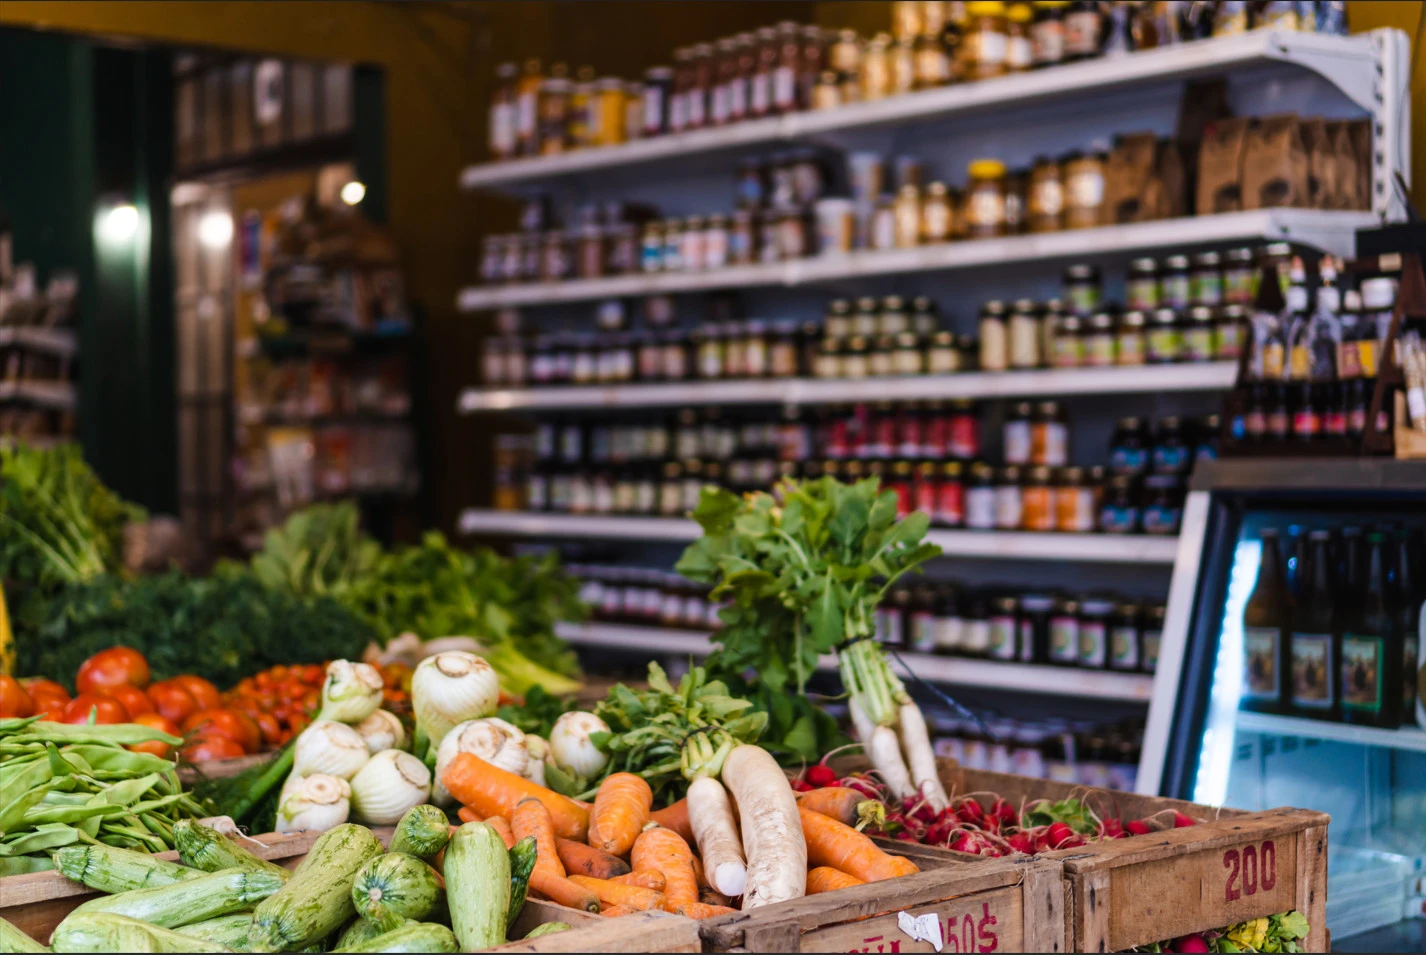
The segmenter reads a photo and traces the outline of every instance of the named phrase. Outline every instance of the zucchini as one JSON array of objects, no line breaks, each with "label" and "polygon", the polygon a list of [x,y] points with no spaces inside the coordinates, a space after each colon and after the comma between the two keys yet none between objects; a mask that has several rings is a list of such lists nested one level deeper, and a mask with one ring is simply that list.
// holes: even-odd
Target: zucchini
[{"label": "zucchini", "polygon": [[446,849],[444,868],[450,914],[455,934],[463,951],[478,951],[505,942],[506,923],[510,907],[510,858],[502,839],[492,828],[482,823],[465,823],[456,831]]},{"label": "zucchini", "polygon": [[205,873],[173,862],[157,859],[147,853],[105,845],[91,844],[76,844],[63,847],[52,853],[55,866],[67,877],[98,891],[112,894],[138,889],[169,885],[201,877]]},{"label": "zucchini", "polygon": [[394,853],[403,852],[427,861],[435,857],[448,844],[451,827],[444,811],[431,804],[422,804],[409,809],[398,823],[393,834],[388,851]]},{"label": "zucchini", "polygon": [[249,949],[258,952],[289,951],[304,948],[336,931],[355,914],[351,893],[356,875],[368,860],[382,853],[382,845],[369,829],[353,824],[341,824],[322,834],[286,885],[256,907],[254,925],[249,937]]},{"label": "zucchini", "polygon": [[245,911],[189,924],[175,929],[178,934],[192,938],[213,942],[236,949],[245,948],[253,920],[252,913]]},{"label": "zucchini", "polygon": [[76,907],[75,912],[118,914],[165,928],[172,928],[242,911],[269,897],[283,886],[283,881],[271,875],[234,869],[209,874],[177,884],[134,890],[92,899]]},{"label": "zucchini", "polygon": [[195,820],[183,819],[173,825],[174,843],[179,852],[180,861],[185,865],[207,872],[214,872],[234,868],[271,873],[285,881],[291,877],[291,871],[281,866],[258,857],[222,833]]},{"label": "zucchini", "polygon": [[0,917],[0,953],[38,953],[51,951],[46,947],[32,938],[8,921]]},{"label": "zucchini", "polygon": [[405,920],[421,920],[431,913],[436,906],[442,890],[436,873],[428,864],[415,856],[399,852],[389,852],[369,860],[358,873],[352,888],[352,899],[358,914],[380,925],[385,932],[395,929]]},{"label": "zucchini", "polygon": [[382,927],[366,918],[358,917],[351,922],[342,932],[332,949],[340,950],[364,943],[369,940],[383,934]]},{"label": "zucchini", "polygon": [[75,911],[57,926],[51,938],[52,951],[63,953],[224,953],[233,950],[220,944],[188,936],[135,919],[110,913]]},{"label": "zucchini", "polygon": [[536,839],[532,836],[527,836],[508,850],[510,865],[510,885],[511,891],[506,923],[506,933],[512,928],[522,909],[527,895],[529,880],[533,872],[537,859]]},{"label": "zucchini", "polygon": [[449,928],[433,923],[410,922],[400,927],[349,947],[336,949],[337,952],[381,953],[453,953],[461,950],[455,936]]},{"label": "zucchini", "polygon": [[529,939],[571,930],[572,926],[567,923],[560,921],[553,921],[540,924],[530,931],[524,938]]}]

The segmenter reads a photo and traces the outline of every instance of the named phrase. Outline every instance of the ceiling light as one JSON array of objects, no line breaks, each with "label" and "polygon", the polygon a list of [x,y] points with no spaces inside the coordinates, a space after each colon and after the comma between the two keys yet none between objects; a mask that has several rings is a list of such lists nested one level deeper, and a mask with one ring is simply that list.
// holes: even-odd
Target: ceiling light
[{"label": "ceiling light", "polygon": [[340,197],[343,202],[350,206],[354,206],[362,201],[366,193],[366,188],[362,182],[353,180],[344,184],[341,188],[340,193]]},{"label": "ceiling light", "polygon": [[139,223],[139,213],[135,205],[129,204],[122,204],[113,207],[104,214],[101,226],[103,236],[107,239],[117,242],[127,241],[134,236],[138,229]]},{"label": "ceiling light", "polygon": [[201,243],[211,249],[220,249],[225,248],[230,244],[234,231],[234,224],[231,216],[227,211],[215,210],[204,214],[200,219],[198,225],[198,236]]}]

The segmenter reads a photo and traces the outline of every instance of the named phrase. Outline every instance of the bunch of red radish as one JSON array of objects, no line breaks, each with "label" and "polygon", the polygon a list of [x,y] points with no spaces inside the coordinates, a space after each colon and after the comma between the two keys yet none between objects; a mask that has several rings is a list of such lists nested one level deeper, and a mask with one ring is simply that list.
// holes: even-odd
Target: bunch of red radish
[{"label": "bunch of red radish", "polygon": [[884,822],[866,826],[863,831],[872,836],[881,836],[973,854],[998,857],[1018,853],[1033,855],[1042,852],[1083,846],[1088,843],[1195,825],[1197,821],[1175,810],[1165,810],[1148,817],[1125,822],[1119,817],[1100,818],[1087,809],[1085,814],[1095,821],[1094,832],[1082,833],[1063,820],[1035,826],[1023,825],[1025,817],[1051,800],[1036,800],[1019,809],[999,795],[989,794],[990,806],[970,795],[952,799],[952,804],[939,813],[924,801],[900,805],[889,801],[886,789],[871,774],[855,773],[839,778],[829,766],[819,763],[808,767],[792,784],[795,790],[805,791],[832,786],[850,788],[884,805]]}]

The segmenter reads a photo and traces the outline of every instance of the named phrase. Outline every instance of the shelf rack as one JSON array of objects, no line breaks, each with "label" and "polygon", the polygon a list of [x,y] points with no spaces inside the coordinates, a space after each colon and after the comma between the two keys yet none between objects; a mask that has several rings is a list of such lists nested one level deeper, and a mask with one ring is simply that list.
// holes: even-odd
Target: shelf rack
[{"label": "shelf rack", "polygon": [[13,400],[25,401],[40,406],[63,411],[71,410],[76,406],[77,400],[75,386],[70,381],[41,381],[21,380],[19,381],[0,382],[0,401]]},{"label": "shelf rack", "polygon": [[[1152,675],[1079,669],[945,657],[903,651],[899,659],[921,679],[950,685],[1051,695],[1100,698],[1124,702],[1145,703],[1151,698]],[[712,652],[713,644],[707,634],[692,631],[645,626],[601,623],[568,624],[556,624],[556,634],[574,645],[672,655],[702,657]],[[837,670],[836,657],[830,655],[819,658],[818,669]]]},{"label": "shelf rack", "polygon": [[19,346],[64,358],[72,357],[77,349],[76,337],[73,329],[30,326],[8,326],[0,328],[0,348]]},{"label": "shelf rack", "polygon": [[1254,712],[1242,711],[1236,715],[1235,726],[1240,731],[1287,736],[1419,752],[1426,752],[1426,730],[1410,726],[1394,729],[1365,726]]}]

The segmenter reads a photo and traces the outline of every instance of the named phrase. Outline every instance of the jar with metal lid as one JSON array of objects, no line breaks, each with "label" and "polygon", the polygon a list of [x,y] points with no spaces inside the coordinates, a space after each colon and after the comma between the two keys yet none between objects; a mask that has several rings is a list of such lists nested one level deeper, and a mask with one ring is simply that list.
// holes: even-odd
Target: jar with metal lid
[{"label": "jar with metal lid", "polygon": [[925,373],[924,356],[917,337],[913,332],[900,332],[895,338],[892,365],[892,373],[899,375],[919,375]]},{"label": "jar with metal lid", "polygon": [[916,89],[930,89],[948,84],[952,78],[952,62],[944,44],[939,36],[922,35],[914,41],[914,83]]},{"label": "jar with metal lid", "polygon": [[985,371],[1005,371],[1008,366],[1008,335],[1005,304],[999,300],[990,300],[982,306],[979,319],[980,346],[979,351],[979,367]]},{"label": "jar with metal lid", "polygon": [[1023,473],[1018,465],[1008,465],[996,471],[994,487],[994,503],[995,507],[994,526],[996,530],[1015,530],[1021,527],[1023,520],[1023,491],[1022,487]]},{"label": "jar with metal lid", "polygon": [[1214,360],[1218,321],[1216,308],[1200,305],[1189,309],[1187,313],[1187,324],[1182,333],[1182,359],[1191,362],[1205,362]]},{"label": "jar with metal lid", "polygon": [[926,369],[928,374],[948,374],[961,370],[961,355],[953,333],[948,331],[938,331],[932,335],[926,353]]},{"label": "jar with metal lid", "polygon": [[1118,604],[1113,609],[1110,620],[1109,653],[1109,669],[1125,671],[1139,671],[1141,664],[1141,636],[1139,604],[1127,600]]},{"label": "jar with metal lid", "polygon": [[1017,369],[1027,369],[1040,367],[1042,363],[1041,345],[1042,341],[1040,314],[1035,302],[1030,299],[1020,299],[1015,302],[1008,320],[1008,366]]},{"label": "jar with metal lid", "polygon": [[1157,263],[1153,258],[1145,257],[1131,260],[1126,281],[1126,307],[1133,310],[1150,310],[1159,307],[1159,284]]},{"label": "jar with metal lid", "polygon": [[975,462],[970,466],[965,485],[965,526],[969,528],[987,530],[996,528],[996,475],[994,469],[986,462]]},{"label": "jar with metal lid", "polygon": [[1074,152],[1064,158],[1061,162],[1065,187],[1065,229],[1091,228],[1101,224],[1101,212],[1105,191],[1105,177],[1107,158],[1103,151],[1094,150],[1084,153]]},{"label": "jar with metal lid", "polygon": [[894,356],[895,344],[894,337],[890,335],[878,335],[871,338],[867,361],[869,375],[873,377],[880,377],[892,375],[894,368]]},{"label": "jar with metal lid", "polygon": [[921,207],[921,242],[934,243],[949,241],[951,237],[953,217],[950,195],[945,184],[941,182],[932,182],[927,186],[926,195]]},{"label": "jar with metal lid", "polygon": [[1090,532],[1094,530],[1097,522],[1095,495],[1095,490],[1087,481],[1087,477],[1083,468],[1072,466],[1060,469],[1054,494],[1055,500],[1055,517],[1056,529],[1062,532]]},{"label": "jar with metal lid", "polygon": [[840,298],[830,301],[825,317],[825,332],[828,337],[839,338],[848,337],[855,332],[852,321],[852,305],[850,300]]},{"label": "jar with metal lid", "polygon": [[1083,322],[1076,314],[1068,314],[1059,318],[1055,329],[1051,365],[1056,368],[1077,368],[1084,365]]},{"label": "jar with metal lid", "polygon": [[1191,302],[1191,289],[1189,259],[1186,255],[1175,254],[1164,258],[1160,279],[1160,297],[1161,307],[1173,309],[1187,309]]},{"label": "jar with metal lid", "polygon": [[969,238],[987,238],[1005,235],[1005,207],[1006,167],[1004,163],[991,159],[982,159],[971,162],[968,167],[969,183],[966,196],[965,211],[966,232]]},{"label": "jar with metal lid", "polygon": [[1113,316],[1106,312],[1096,312],[1086,320],[1082,336],[1083,346],[1083,365],[1087,367],[1108,367],[1115,364],[1116,355],[1115,351],[1116,345],[1115,324]]},{"label": "jar with metal lid", "polygon": [[1065,60],[1072,61],[1092,58],[1099,55],[1104,23],[1104,12],[1097,0],[1074,0],[1065,8],[1064,17]]},{"label": "jar with metal lid", "polygon": [[877,300],[869,296],[865,296],[858,299],[856,303],[856,310],[851,319],[851,334],[869,337],[877,334],[880,329],[880,315]]},{"label": "jar with metal lid", "polygon": [[919,336],[927,337],[938,330],[939,320],[936,305],[928,296],[917,296],[912,302],[911,329]]},{"label": "jar with metal lid", "polygon": [[1120,534],[1136,533],[1139,529],[1140,514],[1136,486],[1137,478],[1127,475],[1119,475],[1108,480],[1104,487],[1103,495],[1099,508],[1098,527],[1101,532]]},{"label": "jar with metal lid", "polygon": [[774,323],[768,343],[767,372],[773,378],[786,378],[795,377],[799,372],[799,344],[797,338],[797,324],[787,319]]},{"label": "jar with metal lid", "polygon": [[1061,231],[1064,227],[1065,194],[1059,162],[1044,156],[1036,158],[1030,173],[1027,206],[1027,230],[1034,233]]},{"label": "jar with metal lid", "polygon": [[1007,8],[1007,42],[1005,62],[1006,71],[1011,73],[1029,71],[1034,65],[1034,53],[1031,32],[1032,11],[1031,4],[1027,2],[1011,2]]},{"label": "jar with metal lid", "polygon": [[1222,258],[1217,252],[1207,251],[1194,256],[1190,273],[1190,300],[1194,305],[1217,306],[1224,302],[1224,282],[1222,266]]},{"label": "jar with metal lid", "polygon": [[899,190],[895,201],[894,212],[895,247],[900,248],[914,247],[919,244],[922,224],[921,201],[920,191],[916,185],[907,183]]},{"label": "jar with metal lid", "polygon": [[1108,636],[1110,617],[1116,604],[1110,599],[1090,595],[1081,601],[1080,614],[1078,663],[1080,667],[1103,670],[1108,666]]},{"label": "jar with metal lid", "polygon": [[1159,364],[1177,362],[1183,360],[1183,326],[1179,318],[1179,313],[1171,308],[1161,308],[1154,311],[1150,317],[1147,340],[1146,360],[1148,364]]},{"label": "jar with metal lid", "polygon": [[1256,270],[1253,251],[1249,248],[1228,249],[1223,258],[1223,301],[1227,304],[1246,306],[1252,303],[1256,290]]},{"label": "jar with metal lid", "polygon": [[850,379],[864,379],[870,375],[869,345],[867,339],[863,336],[857,335],[845,340],[841,354],[841,376]]},{"label": "jar with metal lid", "polygon": [[1065,410],[1059,402],[1051,400],[1037,403],[1030,427],[1030,463],[1058,467],[1067,465],[1069,432]]},{"label": "jar with metal lid", "polygon": [[1241,304],[1227,304],[1220,310],[1219,319],[1215,329],[1213,354],[1217,360],[1235,360],[1240,357],[1247,334],[1249,319],[1247,309]]},{"label": "jar with metal lid", "polygon": [[1000,0],[974,0],[965,4],[966,19],[956,51],[956,69],[958,77],[964,81],[985,79],[1003,75],[1006,70],[1009,25],[1005,3]]},{"label": "jar with metal lid", "polygon": [[1068,266],[1063,275],[1062,285],[1069,309],[1074,315],[1085,316],[1092,314],[1101,308],[1102,298],[1102,282],[1100,270],[1097,266],[1079,264]]},{"label": "jar with metal lid", "polygon": [[1032,531],[1052,531],[1055,526],[1055,515],[1051,485],[1051,470],[1048,466],[1038,465],[1027,470],[1021,496],[1022,500],[1022,529]]},{"label": "jar with metal lid", "polygon": [[1003,457],[1006,462],[1012,464],[1030,464],[1032,456],[1032,420],[1033,404],[1021,401],[1014,404],[1007,415],[1002,427],[1003,441]]},{"label": "jar with metal lid", "polygon": [[915,39],[909,38],[894,41],[887,49],[888,68],[890,76],[890,95],[898,95],[912,91],[916,83],[916,64]]},{"label": "jar with metal lid", "polygon": [[680,245],[679,258],[683,271],[702,271],[706,266],[706,233],[705,220],[700,216],[690,216],[684,222]]},{"label": "jar with metal lid", "polygon": [[1043,67],[1061,63],[1065,54],[1065,34],[1064,13],[1069,0],[1039,0],[1034,5],[1031,29],[1032,57],[1035,67]]},{"label": "jar with metal lid", "polygon": [[1121,314],[1115,330],[1115,364],[1129,366],[1143,365],[1146,360],[1146,335],[1147,321],[1144,311],[1133,310]]},{"label": "jar with metal lid", "polygon": [[876,329],[878,333],[895,335],[909,329],[909,320],[906,313],[904,301],[900,295],[889,295],[882,300],[878,316]]},{"label": "jar with metal lid", "polygon": [[891,94],[891,79],[889,49],[892,40],[887,34],[879,33],[866,43],[862,58],[860,73],[860,98],[867,101],[878,100]]},{"label": "jar with metal lid", "polygon": [[822,71],[818,76],[811,95],[811,109],[816,110],[822,110],[836,108],[843,104],[841,84],[837,73],[832,71]]},{"label": "jar with metal lid", "polygon": [[844,339],[827,337],[820,341],[817,358],[814,367],[814,376],[823,379],[836,379],[845,377],[843,370]]},{"label": "jar with metal lid", "polygon": [[699,330],[696,354],[696,365],[699,378],[711,380],[723,377],[724,371],[724,348],[725,344],[723,330],[716,322],[705,322]]}]

